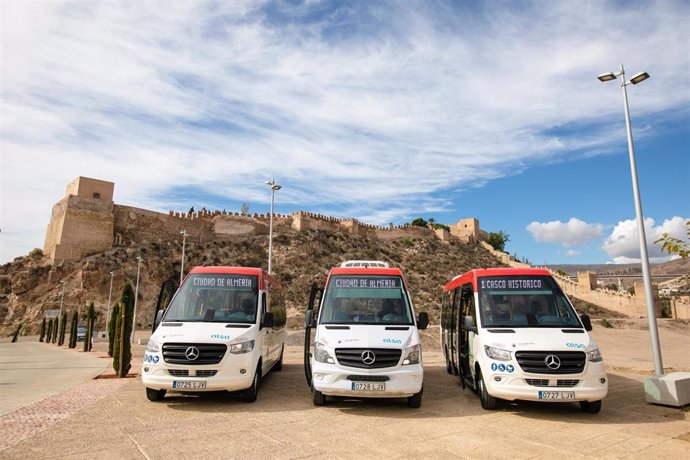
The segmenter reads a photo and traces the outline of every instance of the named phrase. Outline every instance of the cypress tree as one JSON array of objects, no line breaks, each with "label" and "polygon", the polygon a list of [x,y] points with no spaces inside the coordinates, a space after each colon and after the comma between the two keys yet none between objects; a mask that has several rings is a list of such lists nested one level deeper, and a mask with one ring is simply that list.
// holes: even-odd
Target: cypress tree
[{"label": "cypress tree", "polygon": [[86,326],[86,333],[84,343],[84,351],[87,352],[91,351],[92,345],[92,334],[94,323],[94,304],[95,303],[91,302],[88,307],[87,311]]},{"label": "cypress tree", "polygon": [[51,339],[51,343],[56,344],[58,335],[59,322],[59,318],[56,317],[53,321],[52,335]]},{"label": "cypress tree", "polygon": [[64,310],[60,319],[59,328],[58,346],[62,346],[64,343],[66,330],[67,318],[67,314]]},{"label": "cypress tree", "polygon": [[39,338],[39,342],[43,342],[45,337],[46,329],[46,321],[45,316],[42,320],[40,327]]},{"label": "cypress tree", "polygon": [[[124,323],[118,327],[118,334],[114,343],[113,358],[114,371],[119,372],[119,377],[125,377],[128,373],[131,366],[131,344],[129,338],[132,332],[134,308],[134,293],[130,282],[128,280],[123,288],[120,304],[125,313]],[[124,335],[124,346],[123,353],[122,372],[119,371],[119,367],[120,340],[122,335]],[[122,318],[121,313],[119,318]]]},{"label": "cypress tree", "polygon": [[119,352],[120,344],[121,322],[121,309],[118,305],[118,314],[114,318],[114,324],[113,328],[114,332],[112,339],[113,343],[113,350],[112,354],[113,360],[113,367],[116,373],[119,372]]},{"label": "cypress tree", "polygon": [[53,319],[49,319],[48,323],[46,339],[46,343],[50,343],[52,339],[53,321]]},{"label": "cypress tree", "polygon": [[78,318],[78,314],[76,310],[73,313],[71,322],[69,342],[69,348],[76,348],[77,340],[77,332]]},{"label": "cypress tree", "polygon": [[111,311],[111,315],[109,320],[108,331],[109,344],[108,349],[108,354],[111,358],[113,355],[113,349],[116,332],[115,329],[117,321],[120,315],[120,310],[119,305],[120,304],[116,303]]},{"label": "cypress tree", "polygon": [[22,326],[22,324],[20,324],[13,335],[11,342],[11,343],[15,343],[17,340],[21,330]]}]

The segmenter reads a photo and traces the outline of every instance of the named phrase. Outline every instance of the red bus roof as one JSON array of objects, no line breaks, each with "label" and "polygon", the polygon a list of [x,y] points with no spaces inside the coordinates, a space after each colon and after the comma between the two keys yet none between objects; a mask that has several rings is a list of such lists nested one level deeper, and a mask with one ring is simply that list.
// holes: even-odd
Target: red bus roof
[{"label": "red bus roof", "polygon": [[510,276],[531,275],[534,276],[538,275],[543,276],[551,276],[551,273],[547,269],[539,268],[489,268],[487,269],[478,269],[472,270],[464,274],[457,276],[444,286],[444,292],[447,292],[460,286],[471,282],[475,291],[477,288],[476,279],[483,277]]},{"label": "red bus roof", "polygon": [[192,268],[188,274],[225,274],[248,275],[258,276],[260,280],[266,280],[273,285],[276,285],[282,289],[282,287],[278,281],[260,268],[248,267],[213,266],[199,266]]}]

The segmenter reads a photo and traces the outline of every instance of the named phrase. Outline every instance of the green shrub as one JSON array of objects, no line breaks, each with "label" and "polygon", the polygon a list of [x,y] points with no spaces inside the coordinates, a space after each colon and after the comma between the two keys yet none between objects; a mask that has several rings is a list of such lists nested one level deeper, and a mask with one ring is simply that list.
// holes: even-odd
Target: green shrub
[{"label": "green shrub", "polygon": [[68,347],[74,349],[72,348],[76,348],[77,340],[78,314],[76,310],[73,313],[71,322],[69,342]]},{"label": "green shrub", "polygon": [[66,311],[63,311],[59,324],[59,329],[58,346],[62,346],[64,343],[65,335],[66,331],[67,315]]},{"label": "green shrub", "polygon": [[404,237],[400,239],[400,243],[405,246],[413,246],[414,244],[413,240],[409,237]]},{"label": "green shrub", "polygon": [[14,343],[16,342],[20,333],[22,328],[22,324],[20,324],[13,335],[11,342]]},{"label": "green shrub", "polygon": [[53,323],[53,319],[50,319],[48,322],[46,338],[46,343],[50,343],[52,339]]},{"label": "green shrub", "polygon": [[39,342],[43,342],[45,337],[46,331],[46,321],[45,316],[42,320],[40,327],[39,336]]},{"label": "green shrub", "polygon": [[615,327],[613,323],[610,321],[604,318],[605,319],[601,319],[601,325],[606,328],[613,328]]},{"label": "green shrub", "polygon": [[108,352],[108,356],[113,357],[114,342],[116,334],[116,327],[118,320],[120,316],[120,307],[117,302],[112,309],[109,323],[108,328],[108,335],[109,341]]},{"label": "green shrub", "polygon": [[[124,324],[119,324],[113,350],[113,366],[119,377],[125,377],[128,373],[131,367],[131,343],[129,339],[132,332],[134,308],[134,293],[130,282],[128,280],[123,288],[120,304],[125,313]],[[125,339],[121,341],[124,345],[122,352],[122,363],[120,366],[120,348],[121,336]],[[122,319],[118,322],[121,323]]]}]

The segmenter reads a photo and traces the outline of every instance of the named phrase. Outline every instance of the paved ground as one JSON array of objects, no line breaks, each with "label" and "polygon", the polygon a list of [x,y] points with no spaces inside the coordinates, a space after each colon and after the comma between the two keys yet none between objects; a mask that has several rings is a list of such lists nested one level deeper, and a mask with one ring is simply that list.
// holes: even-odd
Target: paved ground
[{"label": "paved ground", "polygon": [[[686,410],[646,405],[641,389],[641,374],[616,371],[610,374],[610,394],[600,415],[583,414],[576,404],[545,405],[533,403],[503,404],[497,411],[483,411],[475,394],[460,389],[456,379],[446,373],[439,352],[425,352],[425,393],[422,409],[410,410],[403,400],[336,401],[323,408],[314,407],[304,380],[300,347],[289,348],[283,372],[269,375],[255,404],[247,404],[234,394],[209,394],[201,397],[180,395],[168,396],[161,404],[147,401],[139,379],[128,380],[122,387],[78,413],[10,448],[0,451],[0,458],[174,458],[321,457],[334,458],[371,457],[494,458],[585,458],[589,457],[686,458],[690,453],[690,413]],[[95,380],[84,386],[97,385],[103,381]]]},{"label": "paved ground", "polygon": [[46,398],[92,379],[101,373],[111,362],[101,358],[94,353],[84,353],[50,344],[23,340],[16,343],[0,342],[0,416],[32,403]]}]

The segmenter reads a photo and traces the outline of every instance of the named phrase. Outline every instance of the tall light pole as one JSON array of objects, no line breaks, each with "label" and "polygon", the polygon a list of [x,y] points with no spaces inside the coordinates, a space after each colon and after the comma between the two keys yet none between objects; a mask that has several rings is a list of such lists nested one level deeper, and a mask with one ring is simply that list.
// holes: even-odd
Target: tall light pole
[{"label": "tall light pole", "polygon": [[624,68],[622,64],[618,73],[609,72],[598,76],[599,80],[603,82],[614,80],[620,77],[623,96],[629,155],[634,198],[639,239],[640,253],[649,326],[656,377],[663,376],[663,369],[653,297],[646,240],[637,173],[627,93],[627,85],[635,85],[649,78],[649,73],[641,72],[633,76],[630,80],[626,82]]},{"label": "tall light pole", "polygon": [[181,286],[183,281],[184,275],[185,252],[185,246],[186,238],[188,235],[185,229],[183,229],[180,233],[183,237],[182,253],[181,258],[180,282],[180,286]]},{"label": "tall light pole", "polygon": [[272,246],[273,224],[274,198],[275,192],[281,189],[282,187],[276,183],[274,177],[271,181],[267,181],[265,184],[271,186],[271,203],[270,210],[269,233],[269,244],[268,267],[268,274],[272,274]]},{"label": "tall light pole", "polygon": [[106,338],[109,339],[109,331],[108,324],[110,316],[111,301],[112,295],[112,289],[113,283],[114,271],[109,271],[110,277],[110,282],[109,297],[105,322]]},{"label": "tall light pole", "polygon": [[63,308],[63,303],[64,293],[66,282],[65,280],[61,280],[60,282],[62,285],[60,300],[60,308],[58,317],[58,321],[60,321],[62,316]]},{"label": "tall light pole", "polygon": [[137,275],[135,291],[135,299],[132,326],[131,343],[134,343],[135,330],[136,326],[136,316],[137,308],[138,294],[139,282],[140,270],[141,260],[142,260],[141,256],[137,256],[137,262],[138,260],[137,269]]}]

